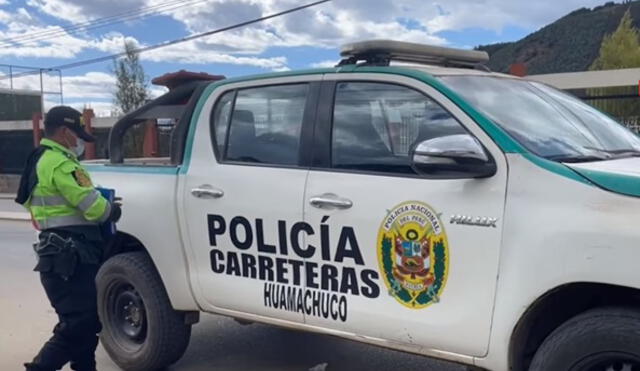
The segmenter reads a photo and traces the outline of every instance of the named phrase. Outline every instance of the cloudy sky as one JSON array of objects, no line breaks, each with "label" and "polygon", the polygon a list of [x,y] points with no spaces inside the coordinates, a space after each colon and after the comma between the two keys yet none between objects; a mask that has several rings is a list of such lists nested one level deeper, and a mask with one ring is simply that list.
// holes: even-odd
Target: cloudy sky
[{"label": "cloudy sky", "polygon": [[[517,40],[577,8],[601,5],[605,0],[354,0],[335,0],[313,8],[255,25],[142,54],[141,58],[149,78],[181,69],[233,76],[332,65],[338,60],[338,47],[345,42],[375,38],[386,38],[466,48],[489,43]],[[312,0],[0,0],[0,63],[21,66],[52,67],[119,52],[123,49],[124,40],[131,40],[141,47],[219,28],[305,4]],[[112,102],[114,79],[111,72],[112,62],[104,62],[71,69],[64,69],[62,78],[65,103],[80,107],[91,106],[102,115],[109,112]],[[29,76],[14,80],[14,87],[40,90],[39,76]],[[45,77],[44,86],[57,91],[57,77]],[[9,87],[8,78],[0,76],[0,87]],[[54,94],[45,96],[49,104],[59,98]],[[0,75],[9,75],[9,68],[0,66]],[[151,86],[153,94],[161,94],[162,89]]]}]

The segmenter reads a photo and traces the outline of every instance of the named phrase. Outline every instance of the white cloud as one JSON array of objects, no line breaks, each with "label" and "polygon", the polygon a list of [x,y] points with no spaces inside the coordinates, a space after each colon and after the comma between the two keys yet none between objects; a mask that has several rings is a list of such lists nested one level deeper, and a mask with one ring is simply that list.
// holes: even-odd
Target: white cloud
[{"label": "white cloud", "polygon": [[[93,109],[95,117],[109,117],[117,115],[114,104],[110,102],[97,101],[85,100],[79,101],[65,101],[64,104],[70,106],[75,109],[81,112],[85,109]],[[49,99],[44,99],[44,108],[45,112],[51,108],[60,104],[59,100]]]},{"label": "white cloud", "polygon": [[156,98],[168,92],[168,90],[166,87],[158,86],[153,86],[153,85],[149,87],[149,94],[151,98]]},{"label": "white cloud", "polygon": [[[287,59],[284,57],[277,57],[263,58],[251,56],[236,56],[219,51],[217,45],[211,45],[198,40],[168,46],[143,53],[140,57],[141,61],[183,63],[195,64],[222,63],[251,66],[274,70],[281,70],[286,67]],[[111,34],[110,38],[106,38],[91,43],[92,47],[105,52],[114,53],[122,52],[125,41],[133,42],[137,47],[145,47],[139,41],[131,37],[125,37],[119,34]]]},{"label": "white cloud", "polygon": [[[145,46],[135,38],[112,32],[98,39],[86,39],[70,35],[58,26],[41,27],[12,22],[9,30],[0,31],[0,39],[12,38],[20,35],[24,32],[62,32],[61,36],[45,40],[34,40],[10,47],[0,48],[0,57],[7,56],[26,58],[52,58],[71,59],[76,57],[82,52],[88,50],[98,50],[110,54],[123,52],[125,41],[132,42],[139,47]],[[286,57],[261,58],[253,56],[236,56],[222,52],[219,45],[206,43],[200,40],[193,41],[174,45],[145,53],[140,57],[143,61],[200,64],[211,63],[222,63],[253,66],[273,70],[282,70],[286,68]],[[0,10],[0,21],[5,17],[9,20],[13,15]]]},{"label": "white cloud", "polygon": [[324,61],[317,62],[315,63],[311,63],[310,66],[312,68],[326,68],[335,67],[338,63],[340,61],[334,60],[326,60]]},{"label": "white cloud", "polygon": [[[63,58],[67,59],[76,57],[81,51],[87,48],[88,44],[86,40],[65,34],[45,42],[29,42],[19,45],[9,46],[6,44],[0,46],[0,57],[4,57],[11,56],[23,58],[42,58],[46,57]],[[60,27],[44,27],[46,28],[34,27],[30,27],[29,32],[48,30],[58,30]],[[0,31],[0,39],[13,37],[17,34],[14,32],[4,32]]]},{"label": "white cloud", "polygon": [[211,63],[223,63],[252,66],[273,70],[280,70],[286,66],[287,61],[286,57],[276,57],[264,58],[249,56],[235,56],[228,54],[221,53],[215,50],[209,48],[204,44],[195,41],[185,43],[154,50],[144,53],[141,57],[142,61],[164,62],[168,61],[180,63],[200,64]]},{"label": "white cloud", "polygon": [[283,72],[292,71],[290,70],[292,69],[287,66],[280,66],[282,67],[277,67],[272,69],[272,71],[277,72]]},{"label": "white cloud", "polygon": [[[140,47],[146,45],[132,37],[113,32],[105,34],[98,38],[87,38],[86,36],[72,35],[59,26],[43,25],[24,8],[20,8],[11,12],[0,10],[0,57],[73,59],[86,50],[96,50],[110,54],[122,53],[126,40]],[[288,69],[285,56],[264,58],[244,53],[233,55],[229,53],[232,49],[220,43],[200,39],[155,50],[141,55],[144,61],[199,64],[212,63],[222,63],[251,66],[280,71]],[[51,12],[58,15],[65,14],[72,18],[76,17],[74,13],[86,10],[81,5],[101,3],[97,2],[72,1],[68,3],[55,0],[29,0],[29,4],[36,7],[43,12]],[[21,37],[26,34],[55,32],[57,36],[43,40],[24,40],[18,43],[5,41]],[[269,43],[269,38],[256,30],[248,30],[254,34],[249,38],[254,40],[255,46],[250,48],[257,50]],[[244,39],[244,35],[231,35],[231,39],[241,44],[250,45]],[[92,10],[107,11],[100,7]]]},{"label": "white cloud", "polygon": [[[287,47],[308,46],[328,48],[334,48],[344,43],[363,39],[386,38],[442,45],[446,43],[444,39],[433,34],[424,27],[409,26],[398,20],[411,15],[411,11],[401,9],[392,0],[335,0],[313,8],[304,10],[258,24],[212,36],[206,38],[206,43],[237,52],[252,53],[260,53],[271,47]],[[185,24],[188,30],[194,33],[204,32],[254,18],[275,13],[296,6],[301,5],[301,1],[281,0],[264,0],[257,3],[243,0],[228,0],[224,2],[217,1],[176,11],[172,17]],[[420,9],[424,8],[426,4],[421,4]]]},{"label": "white cloud", "polygon": [[[81,75],[62,76],[62,80],[64,99],[64,103],[80,110],[85,107],[94,109],[97,116],[108,116],[114,109],[113,99],[116,88],[114,75],[102,72],[89,72]],[[45,110],[60,103],[60,96],[54,93],[60,92],[58,75],[43,75],[43,89],[51,94],[44,94]],[[24,76],[14,79],[13,83],[14,89],[40,91],[40,74]],[[150,98],[156,98],[168,91],[165,87],[151,85],[148,89]],[[10,84],[6,74],[0,72],[0,88],[9,88]]]},{"label": "white cloud", "polygon": [[145,6],[150,1],[142,0],[118,0],[116,8],[114,1],[108,0],[93,0],[89,1],[83,0],[28,0],[27,5],[43,13],[62,19],[73,22],[80,22],[101,17],[116,15],[131,10]]},{"label": "white cloud", "polygon": [[3,10],[0,10],[0,26],[4,25],[9,31],[28,31],[28,27],[36,25],[38,23],[35,19],[25,8],[19,8],[12,12]]},{"label": "white cloud", "polygon": [[[436,44],[446,44],[445,40],[434,35],[424,27],[409,27],[397,19],[410,16],[415,9],[406,9],[399,7],[393,0],[335,0],[316,7],[250,26],[201,39],[199,44],[223,53],[259,54],[271,47],[316,46],[330,48],[336,47],[346,42],[370,38],[392,38],[401,40],[425,42]],[[298,0],[205,0],[196,1],[167,13],[176,20],[184,24],[187,30],[193,34],[228,26],[303,4]],[[114,14],[112,2],[104,0],[95,1],[75,0],[29,0],[28,4],[46,14],[73,22],[83,21],[89,18],[109,16]],[[121,10],[161,4],[162,0],[127,0],[118,4]],[[430,8],[423,3],[415,5],[420,9]]]},{"label": "white cloud", "polygon": [[[285,57],[260,57],[259,55],[271,47],[299,47],[303,46],[335,48],[345,43],[365,39],[383,38],[441,45],[448,43],[436,33],[440,31],[477,27],[499,31],[510,24],[524,27],[537,27],[580,6],[592,6],[602,0],[569,0],[559,3],[548,0],[529,2],[506,0],[449,0],[440,4],[437,0],[335,0],[316,7],[239,29],[206,37],[187,43],[156,50],[142,55],[142,60],[158,62],[189,63],[222,63],[255,66],[271,70],[288,69]],[[184,25],[188,32],[198,33],[226,26],[300,5],[300,0],[201,0],[170,11],[170,16]],[[12,48],[0,48],[0,56],[73,58],[85,50],[97,50],[107,53],[116,53],[122,51],[125,39],[144,44],[124,35],[108,33],[94,39],[65,33],[63,36],[47,41],[34,42]],[[116,14],[111,0],[28,0],[30,9],[73,22]],[[11,13],[0,10],[0,22],[7,26],[5,30],[0,30],[0,38],[13,37],[29,32],[61,29],[54,26],[41,25],[26,9]],[[161,4],[167,0],[123,0],[118,3],[119,12]]]},{"label": "white cloud", "polygon": [[[103,72],[90,72],[80,75],[62,76],[63,95],[65,99],[85,99],[108,100],[112,98],[115,87],[115,80],[114,76]],[[13,78],[13,88],[18,89],[31,90],[40,91],[40,74],[31,74]],[[60,92],[59,78],[57,74],[43,74],[43,90],[53,93]],[[0,73],[0,87],[9,87],[9,80],[5,73]],[[54,94],[45,94],[45,100],[55,100],[59,98]]]},{"label": "white cloud", "polygon": [[125,43],[129,42],[138,48],[142,46],[140,42],[136,39],[132,37],[122,35],[122,34],[113,32],[103,36],[99,39],[93,40],[88,42],[89,47],[111,54],[115,54],[120,53],[124,51]]},{"label": "white cloud", "polygon": [[530,1],[496,0],[473,1],[463,0],[450,0],[437,4],[443,13],[429,19],[424,17],[418,18],[433,32],[448,30],[458,30],[476,27],[493,30],[499,32],[508,25],[535,29],[554,21],[572,11],[582,7],[592,7],[603,4],[605,0],[572,0],[554,1],[550,0]]},{"label": "white cloud", "polygon": [[[459,30],[476,27],[500,31],[506,26],[513,25],[522,27],[537,28],[579,7],[600,5],[604,0],[569,0],[561,1],[543,0],[526,2],[522,0],[432,0],[333,0],[332,2],[257,24],[201,39],[198,46],[228,54],[259,54],[271,47],[285,47],[308,46],[334,48],[344,43],[363,39],[386,38],[442,45],[448,42],[436,33],[447,30]],[[304,4],[301,0],[195,0],[165,13],[183,24],[190,33],[198,33],[230,25]],[[129,10],[163,4],[167,0],[120,0],[116,11],[111,0],[28,0],[28,5],[42,13],[72,22],[114,15]]]},{"label": "white cloud", "polygon": [[[48,57],[65,58],[72,58],[88,46],[87,40],[67,33],[59,26],[45,25],[24,8],[20,8],[11,12],[0,10],[0,57],[11,56],[25,58],[29,57],[34,58]],[[49,35],[54,33],[56,37],[52,37],[45,41],[40,41],[33,39],[26,39],[24,35],[45,34]]]},{"label": "white cloud", "polygon": [[[96,94],[96,98],[84,98],[81,96],[84,91],[89,91],[94,90],[94,87],[89,86],[85,89],[83,84],[79,86],[75,93],[70,96],[65,97],[64,105],[68,105],[80,111],[86,108],[90,108],[94,110],[94,114],[98,117],[107,117],[117,115],[117,110],[112,98],[112,91],[115,90],[115,85],[113,85],[113,81],[110,81],[111,87],[108,95],[104,95]],[[167,92],[167,88],[152,86],[149,88],[150,98],[156,98]],[[45,98],[45,111],[53,106],[60,104],[59,100],[55,100],[54,97]],[[83,82],[87,76],[75,76],[76,81]],[[65,89],[73,89],[73,85],[65,85]]]},{"label": "white cloud", "polygon": [[62,80],[65,94],[65,98],[76,99],[84,98],[87,99],[101,99],[108,100],[112,99],[115,88],[115,79],[113,75],[101,72],[90,72],[83,75],[69,76],[63,76]]},{"label": "white cloud", "polygon": [[[115,90],[115,81],[114,77],[108,74],[100,72],[91,72],[81,75],[63,76],[62,80],[64,97],[64,104],[69,105],[79,110],[86,108],[94,108],[96,115],[101,116],[109,116],[111,111],[113,111],[113,93]],[[43,89],[47,92],[43,96],[45,110],[61,103],[60,90],[59,80],[57,75],[49,75],[45,74],[43,77]],[[24,76],[14,79],[13,85],[14,89],[40,91],[40,74]],[[10,84],[6,74],[0,72],[0,87],[5,88],[9,88]],[[152,94],[158,93],[155,88]]]}]

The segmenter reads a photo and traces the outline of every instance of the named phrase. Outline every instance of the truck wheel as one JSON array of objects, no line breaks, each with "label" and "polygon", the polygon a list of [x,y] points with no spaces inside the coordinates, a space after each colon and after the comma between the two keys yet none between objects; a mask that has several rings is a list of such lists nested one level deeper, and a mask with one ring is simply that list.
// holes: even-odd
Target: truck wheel
[{"label": "truck wheel", "polygon": [[530,367],[529,371],[547,371],[552,370],[565,371],[640,371],[640,312],[632,309],[618,308],[600,308],[585,312],[569,320],[560,326],[549,335],[537,351]]},{"label": "truck wheel", "polygon": [[102,344],[114,362],[124,370],[154,370],[163,368],[177,361],[183,354],[189,342],[192,326],[185,324],[184,316],[172,308],[161,279],[149,257],[143,252],[130,252],[116,255],[107,260],[98,273],[96,280],[98,295],[98,310],[103,327],[100,337]]}]

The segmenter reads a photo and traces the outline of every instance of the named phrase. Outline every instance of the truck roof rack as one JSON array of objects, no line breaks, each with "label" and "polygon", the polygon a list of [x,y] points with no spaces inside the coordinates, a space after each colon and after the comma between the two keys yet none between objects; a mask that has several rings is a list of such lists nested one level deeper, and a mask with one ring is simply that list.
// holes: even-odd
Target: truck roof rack
[{"label": "truck roof rack", "polygon": [[351,65],[355,64],[373,66],[388,66],[392,60],[397,61],[439,66],[465,68],[473,68],[487,70],[489,69],[483,64],[489,60],[489,55],[484,51],[468,50],[389,40],[370,40],[352,43],[342,46],[340,54],[343,58],[337,66]]}]

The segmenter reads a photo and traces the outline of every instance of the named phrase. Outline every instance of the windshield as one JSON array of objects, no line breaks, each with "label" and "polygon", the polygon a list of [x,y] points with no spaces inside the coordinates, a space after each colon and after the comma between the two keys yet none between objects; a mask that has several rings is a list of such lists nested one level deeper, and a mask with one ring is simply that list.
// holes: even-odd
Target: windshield
[{"label": "windshield", "polygon": [[540,83],[517,79],[486,76],[441,76],[440,78],[452,89],[501,127],[530,151],[540,156],[557,161],[592,161],[631,156],[640,155],[640,138],[608,116],[570,95]]}]

